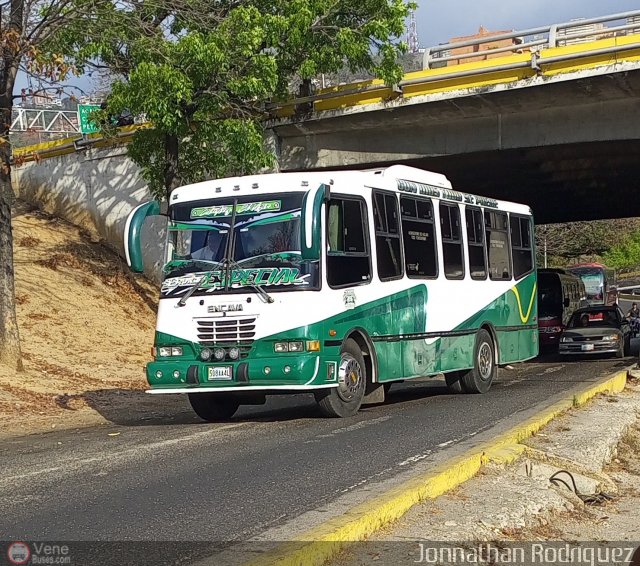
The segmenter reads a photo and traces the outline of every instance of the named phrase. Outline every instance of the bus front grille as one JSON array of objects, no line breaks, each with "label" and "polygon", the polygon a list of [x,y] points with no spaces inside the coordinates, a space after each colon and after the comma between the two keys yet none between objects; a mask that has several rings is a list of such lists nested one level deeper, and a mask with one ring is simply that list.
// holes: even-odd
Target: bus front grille
[{"label": "bus front grille", "polygon": [[218,319],[200,319],[196,320],[196,331],[198,340],[201,345],[214,346],[239,346],[241,351],[248,351],[255,338],[256,318],[239,318],[233,319],[225,317]]}]

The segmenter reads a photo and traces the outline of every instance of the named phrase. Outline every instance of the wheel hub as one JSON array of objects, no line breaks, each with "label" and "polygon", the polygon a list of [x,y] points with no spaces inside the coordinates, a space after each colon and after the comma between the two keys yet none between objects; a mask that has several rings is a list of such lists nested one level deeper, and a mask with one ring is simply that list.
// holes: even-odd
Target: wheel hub
[{"label": "wheel hub", "polygon": [[356,359],[348,353],[344,353],[341,358],[338,370],[338,386],[337,391],[339,396],[345,401],[351,401],[354,397],[360,386],[363,378],[362,369]]},{"label": "wheel hub", "polygon": [[478,368],[481,379],[485,381],[491,377],[493,365],[493,355],[490,345],[483,341],[478,351]]}]

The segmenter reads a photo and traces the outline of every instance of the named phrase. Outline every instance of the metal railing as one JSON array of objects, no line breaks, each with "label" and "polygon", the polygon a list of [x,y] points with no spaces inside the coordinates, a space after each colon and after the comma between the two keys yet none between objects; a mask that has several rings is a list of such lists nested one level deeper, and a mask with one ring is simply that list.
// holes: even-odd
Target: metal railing
[{"label": "metal railing", "polygon": [[[506,53],[513,54],[539,50],[543,46],[549,48],[559,47],[581,42],[591,41],[608,37],[615,37],[632,33],[640,33],[640,9],[611,15],[584,19],[577,19],[569,22],[499,34],[489,34],[465,41],[442,44],[425,50],[423,58],[423,70],[443,66],[455,60],[458,64],[469,59],[487,59],[494,55]],[[481,48],[486,45],[512,40],[513,44],[505,46]],[[620,23],[612,27],[597,24]],[[456,53],[451,53],[458,50],[463,50]]]},{"label": "metal railing", "polygon": [[78,117],[76,111],[67,111],[52,109],[24,108],[14,108],[10,128],[10,133],[25,132],[37,132],[50,134],[65,133],[79,133]]},{"label": "metal railing", "polygon": [[[372,92],[391,89],[393,95],[402,96],[405,87],[414,85],[473,76],[503,71],[529,68],[540,72],[543,65],[576,59],[640,49],[640,41],[612,47],[605,47],[554,56],[541,56],[542,50],[613,37],[640,34],[640,9],[599,17],[576,20],[564,23],[492,35],[486,35],[465,41],[443,44],[426,49],[423,58],[423,70],[451,68],[451,72],[441,73],[402,80],[399,84],[389,87],[381,83],[364,85],[360,84],[340,86],[333,90],[269,105],[271,110],[326,100],[364,94]],[[472,69],[456,70],[456,66],[479,60],[483,60],[495,59],[496,64]],[[505,63],[502,57],[527,54],[529,58],[512,63]],[[489,44],[499,43],[513,40],[513,45],[501,45],[497,47],[481,48]],[[619,24],[612,27],[597,24],[614,23]],[[469,52],[451,52],[471,48]]]}]

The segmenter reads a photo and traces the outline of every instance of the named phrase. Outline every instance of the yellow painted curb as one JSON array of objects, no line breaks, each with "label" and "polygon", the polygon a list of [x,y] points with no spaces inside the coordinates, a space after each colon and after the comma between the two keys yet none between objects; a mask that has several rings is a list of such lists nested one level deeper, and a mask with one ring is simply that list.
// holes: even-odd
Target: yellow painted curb
[{"label": "yellow painted curb", "polygon": [[511,463],[526,449],[518,443],[533,435],[552,420],[569,409],[582,405],[600,393],[618,393],[625,388],[627,377],[626,369],[576,395],[565,398],[494,439],[438,466],[429,472],[406,482],[349,510],[341,516],[332,519],[298,536],[294,541],[286,543],[250,562],[245,566],[302,566],[321,565],[351,543],[365,539],[383,526],[398,519],[417,503],[440,496],[471,478],[488,462]]}]

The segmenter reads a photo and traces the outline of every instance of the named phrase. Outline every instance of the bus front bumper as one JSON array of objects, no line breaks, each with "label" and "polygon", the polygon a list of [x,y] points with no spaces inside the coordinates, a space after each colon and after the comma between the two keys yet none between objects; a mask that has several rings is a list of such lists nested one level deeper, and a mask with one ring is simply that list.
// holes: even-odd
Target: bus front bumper
[{"label": "bus front bumper", "polygon": [[199,361],[171,359],[154,361],[147,364],[146,373],[148,382],[151,387],[148,393],[187,393],[221,391],[282,390],[301,390],[337,386],[335,362],[324,362],[319,355],[306,354],[298,356],[277,356],[262,358],[248,358],[242,361],[218,363],[207,363]]}]

